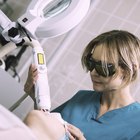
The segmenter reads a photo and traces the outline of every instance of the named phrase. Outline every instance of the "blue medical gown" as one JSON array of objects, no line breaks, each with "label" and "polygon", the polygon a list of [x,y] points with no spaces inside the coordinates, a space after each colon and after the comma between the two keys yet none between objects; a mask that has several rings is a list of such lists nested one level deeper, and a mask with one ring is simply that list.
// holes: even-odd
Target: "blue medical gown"
[{"label": "blue medical gown", "polygon": [[140,140],[140,105],[137,101],[127,106],[117,109],[110,111],[109,111],[103,115],[101,117],[97,118],[99,112],[100,104],[101,93],[98,93],[94,91],[90,91],[82,90],[84,91],[80,91],[73,97],[65,103],[54,110],[56,112],[60,112],[63,118],[63,119],[79,128],[84,134],[85,138],[88,140]]}]

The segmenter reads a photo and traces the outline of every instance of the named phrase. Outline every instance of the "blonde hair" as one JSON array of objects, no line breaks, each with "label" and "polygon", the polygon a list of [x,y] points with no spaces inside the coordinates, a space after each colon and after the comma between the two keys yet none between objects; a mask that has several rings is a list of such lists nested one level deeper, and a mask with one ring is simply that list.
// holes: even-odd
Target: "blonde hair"
[{"label": "blonde hair", "polygon": [[136,80],[138,76],[139,72],[140,60],[140,40],[134,35],[126,31],[118,30],[111,30],[113,31],[106,32],[98,36],[91,41],[86,47],[82,55],[81,61],[82,61],[83,68],[86,68],[88,72],[87,57],[88,55],[93,53],[93,52],[96,47],[101,46],[102,48],[102,52],[98,55],[101,55],[103,62],[111,61],[115,66],[116,70],[116,74],[115,75],[117,74],[117,69],[119,65],[124,71],[124,85],[128,85],[131,82]]}]

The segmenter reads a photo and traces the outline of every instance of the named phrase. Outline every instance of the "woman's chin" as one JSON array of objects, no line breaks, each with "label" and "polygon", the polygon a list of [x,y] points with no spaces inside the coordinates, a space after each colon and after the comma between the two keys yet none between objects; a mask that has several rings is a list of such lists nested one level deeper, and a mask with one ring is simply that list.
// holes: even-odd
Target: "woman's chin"
[{"label": "woman's chin", "polygon": [[98,92],[102,92],[104,90],[100,87],[98,87],[93,85],[93,89]]}]

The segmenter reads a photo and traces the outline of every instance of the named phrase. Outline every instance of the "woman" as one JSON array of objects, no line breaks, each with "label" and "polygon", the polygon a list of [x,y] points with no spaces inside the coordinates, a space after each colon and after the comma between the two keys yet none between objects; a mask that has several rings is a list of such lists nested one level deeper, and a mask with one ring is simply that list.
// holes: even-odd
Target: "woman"
[{"label": "woman", "polygon": [[[76,131],[77,127],[83,132],[84,136],[87,140],[125,140],[140,140],[140,104],[134,100],[132,96],[130,91],[130,87],[133,82],[137,80],[139,74],[140,60],[140,40],[136,36],[126,31],[114,30],[102,34],[93,39],[87,46],[84,51],[82,57],[82,63],[83,67],[87,69],[90,73],[91,79],[93,83],[93,91],[86,90],[82,90],[77,93],[68,101],[53,111],[60,112],[64,120],[65,120],[76,127],[72,129],[75,134],[80,133]],[[37,72],[34,67],[31,67],[26,84],[25,85],[25,91],[28,93],[32,93],[29,91],[33,90],[33,84],[37,78]],[[35,80],[30,80],[32,78]]]}]

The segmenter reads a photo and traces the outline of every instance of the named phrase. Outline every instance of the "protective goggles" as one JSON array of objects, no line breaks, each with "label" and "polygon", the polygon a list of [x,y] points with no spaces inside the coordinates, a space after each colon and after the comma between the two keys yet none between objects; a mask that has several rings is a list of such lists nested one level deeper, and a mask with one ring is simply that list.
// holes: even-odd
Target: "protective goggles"
[{"label": "protective goggles", "polygon": [[86,64],[88,65],[86,65],[88,70],[91,72],[95,69],[98,74],[104,77],[106,77],[111,76],[115,74],[116,70],[114,65],[110,63],[107,63],[106,66],[103,66],[102,62],[100,61],[96,61],[92,58],[92,54],[88,54],[90,55],[87,55],[86,60]]}]

